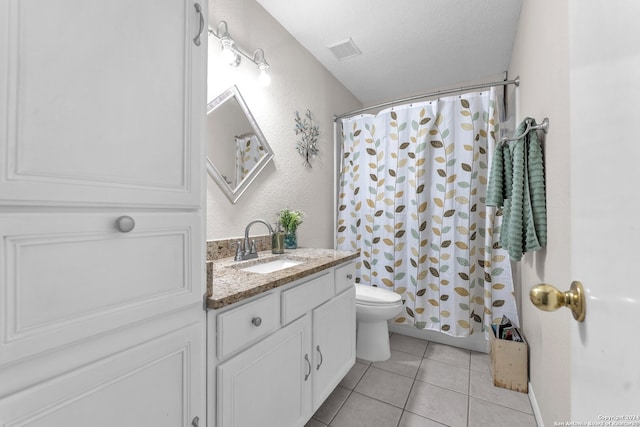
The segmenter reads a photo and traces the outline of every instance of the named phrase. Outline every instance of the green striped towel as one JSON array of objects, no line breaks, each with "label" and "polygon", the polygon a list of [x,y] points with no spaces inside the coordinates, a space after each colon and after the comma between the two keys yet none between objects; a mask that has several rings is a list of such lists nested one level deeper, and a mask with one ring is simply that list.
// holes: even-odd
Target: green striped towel
[{"label": "green striped towel", "polygon": [[[542,147],[538,139],[536,131],[531,131],[526,136],[510,143],[499,143],[495,151],[490,173],[486,202],[486,206],[495,206],[503,208],[503,218],[499,241],[502,247],[507,250],[512,260],[520,261],[523,253],[538,250],[546,245],[547,235],[546,202],[543,158]],[[515,134],[520,136],[528,126],[536,126],[535,120],[527,117],[517,128]]]}]

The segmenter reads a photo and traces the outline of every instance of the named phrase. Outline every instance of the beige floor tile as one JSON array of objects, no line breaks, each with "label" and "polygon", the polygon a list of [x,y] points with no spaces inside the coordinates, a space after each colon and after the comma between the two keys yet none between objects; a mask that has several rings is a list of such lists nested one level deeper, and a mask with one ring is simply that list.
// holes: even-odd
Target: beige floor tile
[{"label": "beige floor tile", "polygon": [[447,388],[451,390],[466,394],[469,392],[469,368],[449,364],[432,359],[424,358],[418,372],[416,379],[425,382]]},{"label": "beige floor tile", "polygon": [[489,354],[485,353],[471,351],[471,365],[470,363],[471,370],[473,370],[486,373],[490,373],[490,361]]},{"label": "beige floor tile", "polygon": [[411,392],[406,406],[406,410],[449,426],[454,427],[463,427],[467,426],[467,414],[468,396],[464,394],[430,384],[416,381]]},{"label": "beige floor tile", "polygon": [[353,390],[364,374],[367,369],[369,365],[357,361],[340,383],[339,385],[350,390]]},{"label": "beige floor tile", "polygon": [[474,371],[470,371],[470,389],[469,393],[471,397],[477,398],[531,414],[533,413],[529,399],[527,394],[514,391],[494,386],[492,378],[490,374]]},{"label": "beige floor tile", "polygon": [[400,408],[404,408],[406,402],[413,383],[413,379],[397,374],[373,367],[370,367],[367,371],[357,386],[355,391],[365,395],[382,401],[391,404]]},{"label": "beige floor tile", "polygon": [[398,427],[447,427],[443,424],[441,424],[429,419],[420,416],[407,411],[404,411]]},{"label": "beige floor tile", "polygon": [[430,342],[424,355],[427,358],[437,360],[442,362],[469,368],[470,364],[470,351],[468,350],[447,345]]},{"label": "beige floor tile", "polygon": [[391,348],[397,350],[402,351],[422,357],[429,342],[424,340],[394,333],[390,338],[390,344]]},{"label": "beige floor tile", "polygon": [[511,426],[535,427],[536,423],[527,394],[512,391],[493,386],[488,354],[430,342],[393,333],[390,338],[391,346],[391,357],[388,361],[372,363],[358,358],[354,366],[305,427],[392,427],[440,427],[444,426],[461,427],[492,427]]},{"label": "beige floor tile", "polygon": [[402,414],[402,410],[396,407],[360,394],[354,391],[349,397],[331,424],[331,427],[391,427],[396,426]]},{"label": "beige floor tile", "polygon": [[522,427],[536,427],[537,424],[533,415],[524,413],[516,410],[484,401],[471,397],[469,404],[469,427],[484,427],[488,426],[497,427],[511,427],[515,426]]},{"label": "beige floor tile", "polygon": [[422,358],[418,356],[405,352],[393,349],[391,349],[391,358],[386,361],[373,363],[373,367],[396,373],[407,377],[414,378],[419,368]]},{"label": "beige floor tile", "polygon": [[369,366],[373,363],[372,362],[364,359],[358,358],[356,358],[356,362],[360,363],[364,365]]},{"label": "beige floor tile", "polygon": [[313,416],[317,420],[321,421],[326,424],[330,423],[344,403],[348,397],[351,391],[345,388],[338,386],[326,399]]}]

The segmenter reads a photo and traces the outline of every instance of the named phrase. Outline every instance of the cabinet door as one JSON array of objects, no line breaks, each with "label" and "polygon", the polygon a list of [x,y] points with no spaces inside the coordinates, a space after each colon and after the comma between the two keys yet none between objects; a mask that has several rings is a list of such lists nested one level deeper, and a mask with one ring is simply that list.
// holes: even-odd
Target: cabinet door
[{"label": "cabinet door", "polygon": [[[204,24],[201,46],[195,46],[193,39],[200,29],[201,16],[194,7],[194,0],[86,0],[7,0],[0,2],[0,25],[3,35],[0,39],[0,163],[3,171],[0,175],[0,204],[42,204],[49,203],[145,206],[199,206],[204,157],[200,140],[206,102],[205,67],[207,30]],[[206,1],[200,1],[202,12],[206,18]]]},{"label": "cabinet door", "polygon": [[[182,316],[190,320],[168,333],[160,333],[157,329],[138,345],[97,360],[82,367],[51,378],[46,378],[32,386],[7,396],[0,396],[0,426],[57,427],[85,427],[143,426],[164,427],[189,426],[196,415],[204,426],[205,415],[202,392],[205,379],[202,311],[195,315],[191,312]],[[22,375],[25,368],[20,365],[13,368],[13,375]]]},{"label": "cabinet door", "polygon": [[[200,215],[196,213],[157,213],[132,211],[107,213],[91,212],[0,214],[0,295],[0,352],[0,368],[10,362],[80,341],[145,319],[156,318],[186,306],[198,307],[204,293],[202,236],[204,232]],[[133,231],[124,233],[115,229],[115,219],[125,213],[136,221]]]},{"label": "cabinet door", "polygon": [[296,427],[304,425],[311,415],[311,356],[308,351],[311,345],[311,322],[310,315],[306,315],[226,362],[218,366],[217,371],[218,426],[231,427],[270,426]]},{"label": "cabinet door", "polygon": [[355,335],[356,329],[355,306],[355,288],[352,287],[313,311],[313,369],[314,373],[313,390],[313,411],[317,410],[355,363]]}]

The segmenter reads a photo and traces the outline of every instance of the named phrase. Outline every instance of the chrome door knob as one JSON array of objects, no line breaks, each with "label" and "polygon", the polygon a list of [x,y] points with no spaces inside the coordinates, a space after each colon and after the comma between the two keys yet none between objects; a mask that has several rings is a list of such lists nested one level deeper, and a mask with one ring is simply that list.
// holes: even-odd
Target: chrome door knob
[{"label": "chrome door knob", "polygon": [[135,226],[135,221],[132,217],[128,216],[121,216],[116,219],[115,223],[116,229],[124,233],[129,232],[133,230]]},{"label": "chrome door knob", "polygon": [[252,321],[251,321],[254,326],[258,327],[262,324],[262,320],[261,318],[256,316],[256,317],[253,318]]}]

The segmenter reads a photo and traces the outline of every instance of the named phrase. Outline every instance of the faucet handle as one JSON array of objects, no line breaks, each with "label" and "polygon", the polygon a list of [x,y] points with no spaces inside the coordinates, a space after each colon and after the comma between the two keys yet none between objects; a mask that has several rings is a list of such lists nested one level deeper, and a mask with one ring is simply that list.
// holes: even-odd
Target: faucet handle
[{"label": "faucet handle", "polygon": [[257,249],[255,240],[251,240],[250,254],[254,254],[257,253]]},{"label": "faucet handle", "polygon": [[235,261],[239,261],[242,260],[243,251],[242,247],[242,243],[239,239],[236,243],[236,253],[234,259]]}]

